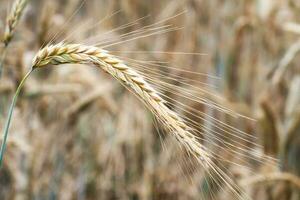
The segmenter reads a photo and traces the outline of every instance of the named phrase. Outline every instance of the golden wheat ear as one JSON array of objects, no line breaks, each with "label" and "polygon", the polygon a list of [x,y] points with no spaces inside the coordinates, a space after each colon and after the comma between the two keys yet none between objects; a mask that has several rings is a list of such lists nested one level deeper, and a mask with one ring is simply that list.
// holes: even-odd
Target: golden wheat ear
[{"label": "golden wheat ear", "polygon": [[69,63],[88,63],[93,64],[101,68],[123,84],[131,88],[134,92],[143,102],[167,128],[171,130],[177,140],[187,148],[197,159],[206,160],[210,159],[207,153],[203,148],[194,135],[189,131],[189,127],[185,124],[184,120],[180,118],[177,114],[166,106],[164,101],[153,87],[145,81],[143,77],[119,59],[113,56],[103,49],[96,47],[77,44],[68,44],[61,43],[48,46],[39,51],[33,61],[33,69],[40,68],[48,64],[53,64],[55,65]]},{"label": "golden wheat ear", "polygon": [[214,155],[203,145],[202,145],[193,131],[193,128],[188,126],[188,123],[175,112],[168,108],[166,102],[160,95],[160,93],[151,86],[142,75],[126,64],[120,59],[112,55],[107,51],[97,47],[78,44],[71,44],[60,43],[53,45],[49,45],[40,50],[36,55],[32,62],[33,69],[41,68],[49,64],[57,65],[62,64],[93,64],[107,72],[137,96],[155,116],[158,120],[176,139],[181,147],[182,145],[190,155],[197,160],[206,171],[211,170],[218,176],[215,180],[218,184],[221,182],[227,186],[234,196],[245,199],[245,195],[228,175],[218,166],[213,162]]}]

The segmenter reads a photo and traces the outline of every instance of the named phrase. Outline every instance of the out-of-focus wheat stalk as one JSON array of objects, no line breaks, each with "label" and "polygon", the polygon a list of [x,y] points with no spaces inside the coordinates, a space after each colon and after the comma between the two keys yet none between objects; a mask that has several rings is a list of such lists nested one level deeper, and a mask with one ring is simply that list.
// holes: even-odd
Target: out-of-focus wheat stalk
[{"label": "out-of-focus wheat stalk", "polygon": [[7,20],[5,30],[3,41],[4,47],[1,57],[0,64],[0,77],[2,73],[3,64],[6,54],[7,47],[12,39],[14,35],[15,30],[25,8],[29,0],[16,0],[14,3],[11,11],[7,18]]},{"label": "out-of-focus wheat stalk", "polygon": [[246,187],[250,185],[255,185],[259,183],[269,182],[276,181],[287,181],[294,184],[296,186],[300,189],[300,178],[290,173],[280,172],[276,172],[278,173],[274,173],[261,175],[254,176],[241,182],[241,186],[242,184],[245,188]]}]

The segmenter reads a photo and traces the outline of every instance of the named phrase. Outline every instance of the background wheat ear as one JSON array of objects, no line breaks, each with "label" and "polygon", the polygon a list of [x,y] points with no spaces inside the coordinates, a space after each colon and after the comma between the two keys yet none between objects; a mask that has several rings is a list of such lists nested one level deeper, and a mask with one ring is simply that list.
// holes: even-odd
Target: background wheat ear
[{"label": "background wheat ear", "polygon": [[0,60],[0,76],[1,78],[3,68],[3,64],[6,54],[7,48],[9,44],[13,38],[15,30],[25,8],[29,0],[16,0],[14,3],[12,8],[7,18],[4,35],[3,38],[4,50],[3,48],[2,54]]},{"label": "background wheat ear", "polygon": [[14,3],[10,13],[7,18],[3,42],[6,45],[4,46],[8,46],[13,37],[15,30],[25,8],[29,0],[16,0]]}]

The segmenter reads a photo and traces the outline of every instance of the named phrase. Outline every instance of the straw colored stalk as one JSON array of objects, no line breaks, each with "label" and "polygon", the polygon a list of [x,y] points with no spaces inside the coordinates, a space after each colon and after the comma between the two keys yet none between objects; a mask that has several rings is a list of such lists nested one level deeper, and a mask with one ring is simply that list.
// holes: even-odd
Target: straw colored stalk
[{"label": "straw colored stalk", "polygon": [[211,166],[211,160],[209,154],[199,142],[196,137],[182,119],[174,112],[167,107],[164,100],[159,96],[157,91],[145,81],[143,77],[123,62],[110,54],[106,51],[97,47],[81,45],[82,44],[68,44],[60,43],[55,45],[50,45],[45,47],[39,51],[33,61],[33,69],[40,68],[48,64],[52,64],[56,65],[70,63],[93,64],[101,68],[111,75],[125,86],[130,88],[145,104],[154,114],[171,132],[179,142],[182,145],[186,148],[188,152],[196,158],[203,166]]}]

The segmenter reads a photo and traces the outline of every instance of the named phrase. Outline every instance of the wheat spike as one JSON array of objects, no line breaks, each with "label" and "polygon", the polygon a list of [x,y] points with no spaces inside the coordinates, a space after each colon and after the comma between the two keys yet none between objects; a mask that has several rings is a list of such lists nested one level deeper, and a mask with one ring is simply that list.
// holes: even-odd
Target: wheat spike
[{"label": "wheat spike", "polygon": [[86,64],[93,64],[101,68],[111,75],[125,86],[134,92],[157,118],[173,135],[179,143],[180,145],[184,146],[188,153],[194,157],[206,171],[209,168],[220,177],[216,178],[227,185],[232,193],[238,197],[242,196],[239,189],[225,173],[212,161],[213,155],[207,148],[200,143],[193,131],[187,124],[178,114],[167,107],[166,102],[162,99],[157,91],[149,84],[145,80],[141,75],[131,68],[121,60],[112,55],[107,51],[97,47],[78,44],[71,44],[60,43],[53,45],[49,45],[40,50],[33,59],[32,70],[43,67],[48,64],[53,64],[55,65],[71,63]]},{"label": "wheat spike", "polygon": [[47,46],[39,51],[33,61],[33,69],[42,67],[48,64],[53,64],[55,65],[67,63],[90,63],[98,66],[125,85],[130,87],[147,106],[158,118],[162,122],[171,130],[177,140],[186,147],[188,151],[198,159],[209,162],[210,159],[208,154],[197,140],[195,136],[189,131],[189,128],[180,117],[166,106],[164,101],[158,94],[155,89],[146,82],[143,77],[136,72],[119,59],[118,59],[110,54],[105,50],[96,47],[77,44],[69,44],[59,43],[59,44]]},{"label": "wheat spike", "polygon": [[12,9],[7,19],[7,21],[4,36],[3,43],[7,46],[13,37],[15,29],[19,21],[23,11],[27,4],[28,0],[16,0],[13,5]]}]

